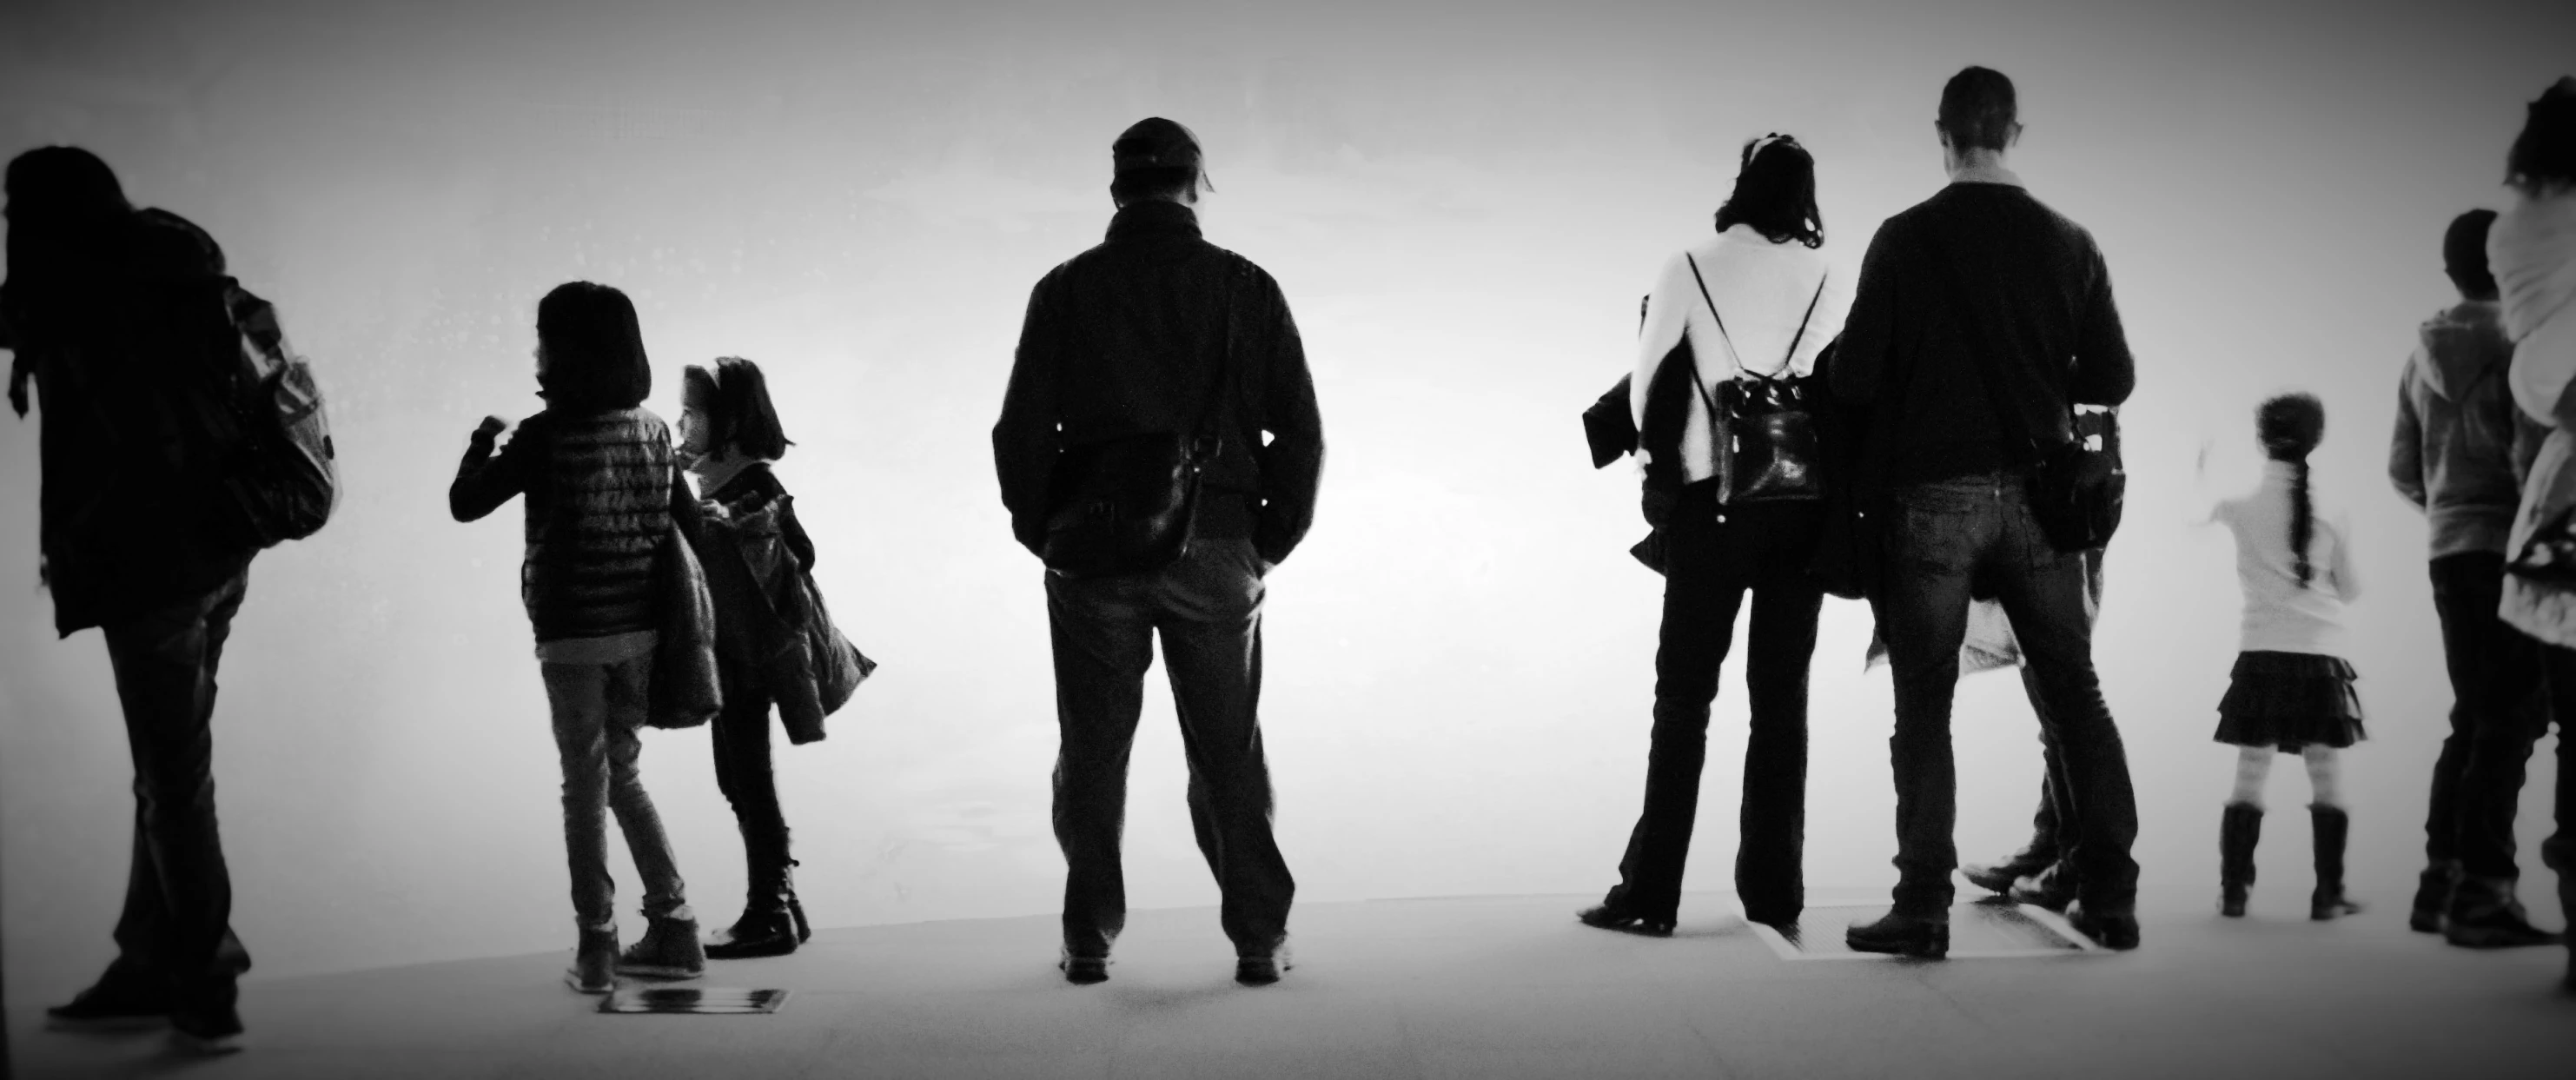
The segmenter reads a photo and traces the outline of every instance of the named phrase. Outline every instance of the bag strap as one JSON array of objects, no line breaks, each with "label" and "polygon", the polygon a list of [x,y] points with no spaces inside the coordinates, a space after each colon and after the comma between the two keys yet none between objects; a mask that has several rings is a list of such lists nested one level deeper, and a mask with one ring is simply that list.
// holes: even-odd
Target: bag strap
[{"label": "bag strap", "polygon": [[1222,298],[1224,324],[1216,367],[1198,422],[1194,427],[1196,440],[1222,438],[1216,429],[1229,396],[1226,392],[1229,376],[1235,366],[1236,326],[1239,321],[1238,284],[1247,275],[1247,264],[1238,256],[1233,256],[1228,266]]},{"label": "bag strap", "polygon": [[[1710,294],[1694,256],[1685,251],[1685,257],[1701,295],[1730,353],[1730,357],[1740,374],[1767,381],[1781,378],[1779,374],[1757,375],[1744,366]],[[1779,368],[1779,372],[1787,372],[1820,300],[1822,290],[1830,273],[1829,269],[1820,279]]]}]

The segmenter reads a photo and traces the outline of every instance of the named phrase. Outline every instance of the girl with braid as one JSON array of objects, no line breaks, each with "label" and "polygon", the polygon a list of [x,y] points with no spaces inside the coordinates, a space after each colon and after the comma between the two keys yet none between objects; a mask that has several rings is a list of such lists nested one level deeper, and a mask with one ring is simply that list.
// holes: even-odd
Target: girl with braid
[{"label": "girl with braid", "polygon": [[2361,910],[2343,893],[2343,861],[2349,822],[2338,793],[2339,751],[2365,736],[2352,668],[2344,658],[2343,607],[2360,592],[2349,554],[2347,529],[2317,512],[2311,493],[2308,457],[2324,435],[2324,413],[2318,398],[2293,392],[2264,401],[2257,413],[2257,438],[2267,459],[2262,480],[2251,493],[2218,503],[2211,518],[2232,530],[2244,603],[2240,647],[2228,690],[2220,703],[2216,741],[2240,747],[2235,789],[2222,814],[2222,915],[2240,918],[2256,872],[2253,856],[2264,815],[2262,793],[2275,752],[2302,754],[2311,783],[2316,879],[2310,907],[2311,919],[2329,920]]}]

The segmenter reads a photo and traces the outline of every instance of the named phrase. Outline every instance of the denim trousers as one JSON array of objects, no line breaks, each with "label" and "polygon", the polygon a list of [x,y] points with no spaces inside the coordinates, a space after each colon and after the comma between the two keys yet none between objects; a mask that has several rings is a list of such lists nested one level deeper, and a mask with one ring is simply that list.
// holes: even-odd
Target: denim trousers
[{"label": "denim trousers", "polygon": [[1893,896],[1897,913],[1918,918],[1944,918],[1954,893],[1956,776],[1950,724],[1970,597],[1991,595],[2003,605],[2040,693],[2042,729],[2062,760],[2069,820],[2059,822],[2061,844],[2079,879],[2080,899],[2095,912],[2118,914],[2134,910],[2138,869],[2131,853],[2137,830],[2135,799],[2120,736],[2101,695],[2092,657],[2084,560],[2052,547],[2031,512],[2025,477],[2009,473],[1964,477],[1890,491],[1883,582],[1871,602],[1889,653],[1895,686],[1895,729],[1891,739],[1900,879]]},{"label": "denim trousers", "polygon": [[[2035,717],[2039,720],[2044,767],[2032,838],[2023,851],[2032,862],[2055,865],[2061,856],[2060,822],[2071,819],[2074,813],[2064,800],[2067,787],[2063,758],[2052,738],[2046,703],[2035,669],[2025,663],[2020,669],[2020,677]],[[2104,550],[2097,548],[2082,553],[2086,576],[2087,613],[2088,625],[2097,622],[2103,585],[2102,568]]]},{"label": "denim trousers", "polygon": [[1693,829],[1712,707],[1739,613],[1749,593],[1752,603],[1745,674],[1750,712],[1734,886],[1749,918],[1768,923],[1793,922],[1803,910],[1803,849],[1809,673],[1823,591],[1806,571],[1821,533],[1823,504],[1808,502],[1756,504],[1719,510],[1711,482],[1685,486],[1665,526],[1666,575],[1644,804],[1620,866],[1621,880],[1605,903],[1651,921],[1671,921],[1678,907]]},{"label": "denim trousers", "polygon": [[2446,736],[2434,767],[2425,848],[2429,863],[2457,860],[2466,876],[2490,879],[2517,878],[2514,824],[2528,759],[2549,718],[2542,695],[2542,645],[2504,622],[2499,615],[2505,562],[2501,552],[2471,552],[2431,560],[2430,575],[2454,700]]},{"label": "denim trousers", "polygon": [[613,810],[643,884],[645,916],[685,920],[692,918],[667,835],[637,772],[652,656],[648,654],[611,664],[541,663],[562,769],[562,803],[572,902],[579,927],[588,930],[614,929],[614,885],[608,869],[606,819]]},{"label": "denim trousers", "polygon": [[1121,855],[1128,763],[1156,638],[1160,637],[1188,766],[1188,805],[1198,845],[1221,890],[1221,925],[1241,955],[1268,955],[1284,938],[1295,884],[1272,835],[1272,795],[1258,721],[1266,569],[1246,538],[1201,536],[1178,563],[1158,572],[1079,580],[1050,572],[1046,578],[1061,746],[1054,774],[1053,826],[1068,867],[1062,923],[1065,949],[1074,956],[1105,956],[1124,925],[1126,910]]},{"label": "denim trousers", "polygon": [[157,983],[173,994],[174,1008],[208,1016],[232,1016],[238,976],[250,967],[249,955],[229,926],[231,888],[216,815],[211,726],[221,654],[246,590],[246,571],[205,596],[102,626],[124,715],[134,773],[135,818],[128,887],[114,937],[120,950],[110,977]]}]

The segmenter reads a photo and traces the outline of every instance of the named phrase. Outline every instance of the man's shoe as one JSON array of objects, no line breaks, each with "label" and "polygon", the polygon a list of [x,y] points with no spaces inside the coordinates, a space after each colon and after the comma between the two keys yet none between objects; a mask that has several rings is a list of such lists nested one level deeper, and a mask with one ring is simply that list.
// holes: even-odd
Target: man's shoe
[{"label": "man's shoe", "polygon": [[2443,933],[2445,916],[2460,877],[2459,862],[2446,860],[2432,864],[2419,875],[2419,888],[2412,901],[2409,919],[2409,930],[2421,933]]},{"label": "man's shoe", "polygon": [[99,1032],[155,1029],[167,1024],[173,996],[165,990],[147,989],[136,984],[139,980],[120,978],[112,971],[91,987],[82,991],[66,1004],[50,1007],[46,1010],[47,1027],[54,1030]]},{"label": "man's shoe", "polygon": [[1250,986],[1268,985],[1278,982],[1282,973],[1293,968],[1285,945],[1265,954],[1249,954],[1239,955],[1234,979],[1240,984]]},{"label": "man's shoe", "polygon": [[2120,951],[2134,950],[2140,946],[2140,924],[2133,913],[2095,912],[2087,909],[2080,900],[2067,907],[2065,918],[2071,928],[2105,948]]},{"label": "man's shoe", "polygon": [[2054,912],[2063,912],[2075,898],[2077,891],[2073,874],[2061,863],[2015,883],[2009,894],[2010,898],[2019,903],[2041,907]]},{"label": "man's shoe", "polygon": [[1990,865],[1978,864],[1962,864],[1959,871],[1966,880],[1997,895],[2010,897],[2016,884],[2023,878],[2038,875],[2054,866],[2057,860],[2052,855],[2040,853],[2027,847],[1999,863]]},{"label": "man's shoe", "polygon": [[170,1013],[172,1047],[182,1053],[194,1056],[218,1056],[237,1052],[240,1048],[237,1040],[244,1030],[236,1012],[230,1005],[199,1009],[179,1008]]},{"label": "man's shoe", "polygon": [[2483,905],[2478,910],[2446,915],[2442,932],[2446,942],[2454,946],[2475,949],[2499,949],[2562,944],[2565,939],[2561,934],[2544,931],[2529,923],[2525,910],[2517,900],[2507,896],[2499,902]]},{"label": "man's shoe", "polygon": [[1852,924],[1846,932],[1846,943],[1853,951],[1906,956],[1919,959],[1944,959],[1950,942],[1947,919],[1930,919],[1905,916],[1892,911],[1874,922]]},{"label": "man's shoe", "polygon": [[704,974],[705,953],[697,935],[695,920],[651,917],[645,936],[619,956],[614,970],[617,974],[640,978],[679,980],[698,978]]},{"label": "man's shoe", "polygon": [[785,955],[795,952],[800,942],[790,913],[784,910],[763,913],[747,909],[732,927],[719,933],[716,939],[704,945],[704,956],[711,960],[727,960]]},{"label": "man's shoe", "polygon": [[1105,982],[1108,978],[1107,968],[1110,962],[1106,956],[1078,956],[1067,953],[1060,958],[1058,967],[1064,974],[1067,982],[1079,985],[1090,985]]},{"label": "man's shoe", "polygon": [[614,973],[618,958],[618,931],[613,927],[602,930],[585,930],[581,931],[574,964],[563,973],[567,985],[577,992],[588,994],[607,994],[615,988]]},{"label": "man's shoe", "polygon": [[1670,936],[1676,922],[1673,918],[1651,919],[1637,915],[1618,905],[1604,903],[1578,912],[1578,921],[1592,927],[1647,936]]}]

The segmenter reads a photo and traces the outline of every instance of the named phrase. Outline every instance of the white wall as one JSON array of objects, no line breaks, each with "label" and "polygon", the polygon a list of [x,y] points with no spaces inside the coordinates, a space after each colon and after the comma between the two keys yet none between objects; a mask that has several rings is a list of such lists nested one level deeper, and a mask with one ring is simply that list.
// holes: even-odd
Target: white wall
[{"label": "white wall", "polygon": [[[678,367],[732,352],[765,364],[796,448],[780,468],[824,553],[820,577],[847,629],[886,666],[822,744],[781,754],[807,907],[826,926],[1049,911],[1061,894],[1046,805],[1054,734],[1039,567],[1007,537],[987,445],[1028,285],[1103,229],[1109,138],[1151,113],[1191,123],[1210,153],[1209,233],[1277,274],[1305,330],[1331,444],[1317,528],[1273,582],[1266,709],[1283,844],[1308,900],[1474,893],[1594,893],[1611,883],[1642,780],[1659,582],[1623,554],[1640,529],[1628,470],[1589,471],[1575,415],[1629,364],[1637,297],[1666,253],[1705,228],[1746,136],[1787,129],[1816,151],[1833,255],[1852,269],[1874,225],[1942,183],[1929,124],[1943,78],[1974,61],[2016,77],[2030,133],[2016,164],[2040,196],[2092,227],[2108,255],[2142,372],[2128,418],[2134,486],[2096,650],[2140,788],[2147,903],[2175,910],[2206,904],[2230,752],[2207,741],[2232,649],[2236,599],[2224,538],[2191,527],[2190,459],[2206,437],[2241,446],[2262,393],[2297,384],[2326,397],[2333,431],[2317,460],[2320,489],[2351,512],[2370,595],[2352,614],[2374,740],[2351,755],[2358,890],[2393,919],[2415,868],[2426,775],[2447,707],[2417,519],[2380,479],[2395,376],[2417,321],[2447,301],[2438,238],[2453,213],[2501,201],[2500,160],[2529,98],[2568,65],[2571,13],[2542,3],[2414,16],[2342,6],[2266,13],[1788,5],[1757,13],[1690,4],[1548,12],[1479,5],[1189,5],[1077,15],[1049,6],[910,11],[380,7],[60,3],[0,11],[0,151],[70,141],[104,154],[136,197],[207,225],[321,369],[350,495],[322,535],[262,556],[224,670],[216,757],[238,925],[266,976],[562,947],[571,940],[546,712],[515,591],[517,509],[469,527],[447,520],[442,490],[477,418],[530,411],[533,301],[560,280],[601,279],[636,297],[657,369],[656,409],[675,417]],[[0,426],[0,670],[0,908],[11,1001],[54,998],[106,960],[131,814],[121,727],[96,635],[57,642],[35,584],[36,422]],[[1860,672],[1866,613],[1831,604],[1816,661],[1808,877],[1818,887],[1892,881],[1886,674]],[[2037,778],[2034,729],[2015,680],[1995,674],[1961,686],[1962,854],[1996,856],[2020,842]],[[1136,757],[1127,864],[1138,907],[1215,903],[1188,831],[1168,702],[1152,703]],[[704,916],[729,919],[742,878],[735,833],[699,732],[649,735],[646,769]],[[1721,691],[1692,888],[1727,889],[1744,702],[1734,670]],[[2304,890],[2306,826],[2285,813],[2265,856],[2267,890]],[[2526,797],[2525,844],[2545,833],[2546,764]],[[2305,785],[2285,768],[2272,801],[2295,809]]]}]

